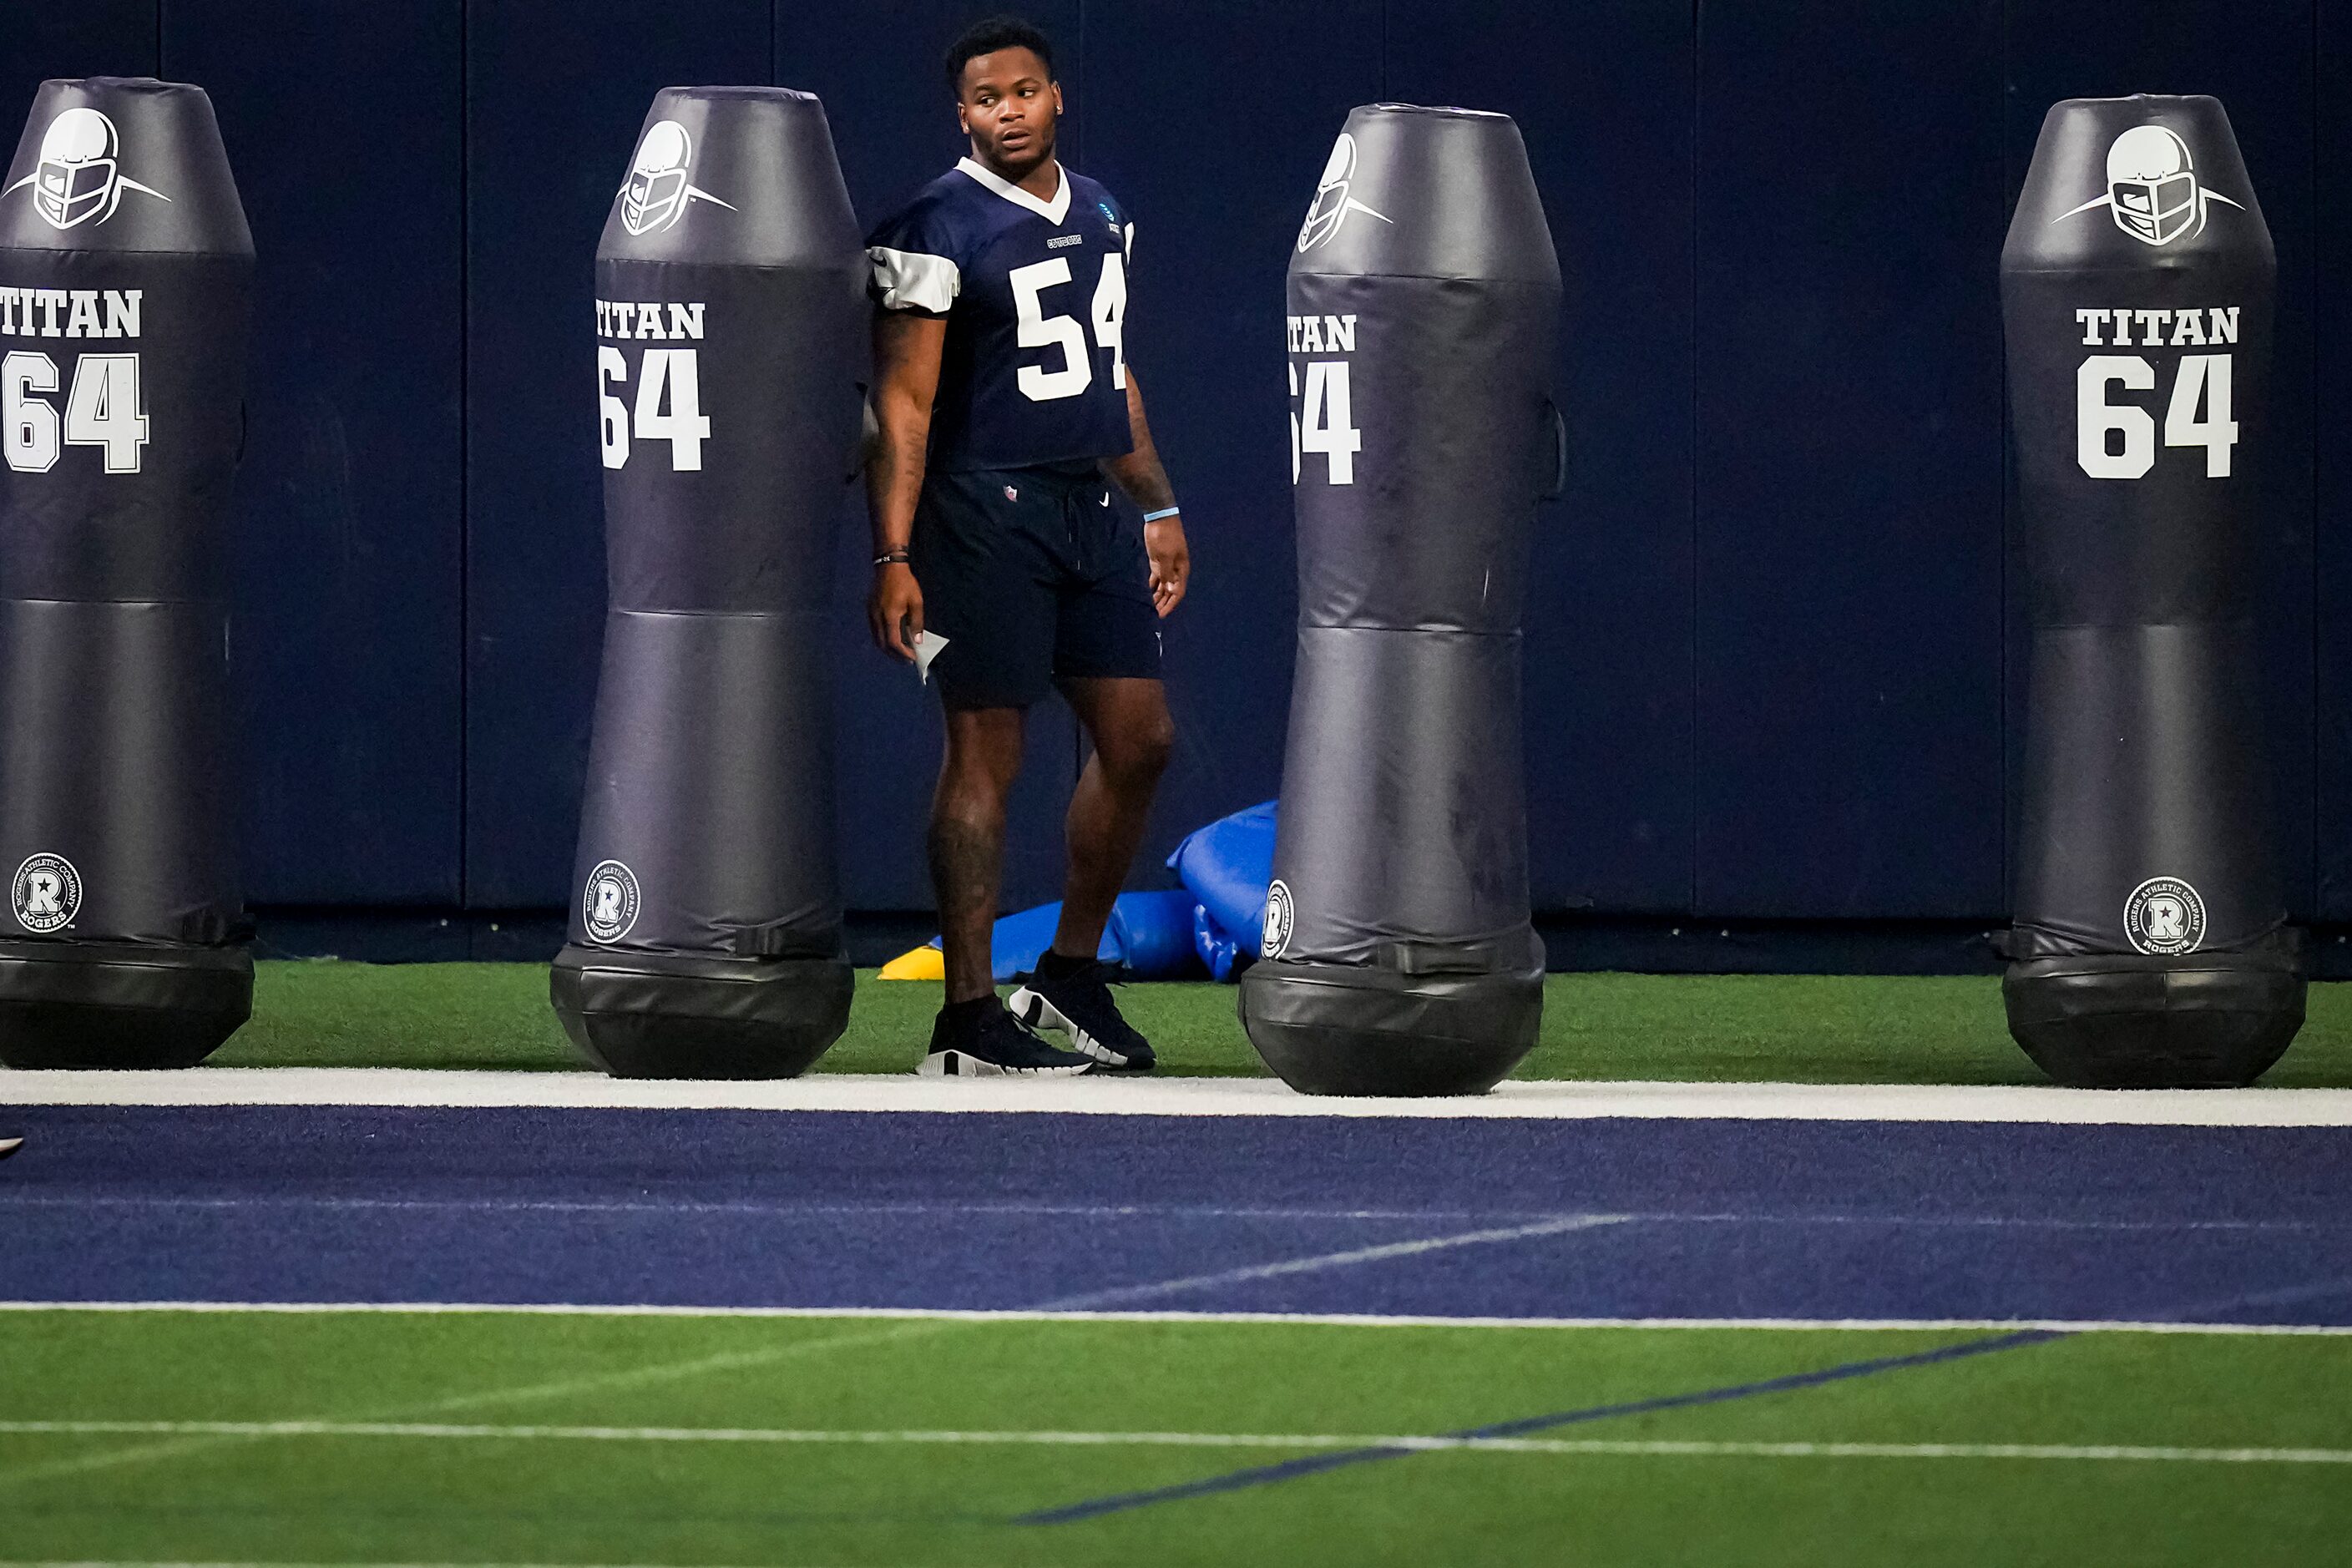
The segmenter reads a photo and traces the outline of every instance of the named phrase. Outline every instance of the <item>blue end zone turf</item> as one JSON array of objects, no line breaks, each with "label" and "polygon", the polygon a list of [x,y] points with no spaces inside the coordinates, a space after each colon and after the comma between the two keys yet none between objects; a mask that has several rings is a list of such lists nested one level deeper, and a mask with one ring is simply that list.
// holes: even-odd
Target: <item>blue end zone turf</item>
[{"label": "blue end zone turf", "polygon": [[24,1107],[16,1111],[31,1142],[0,1175],[0,1300],[625,1305],[738,1308],[1228,1311],[1513,1318],[2096,1321],[2352,1324],[2352,1132],[2346,1130],[1723,1121],[1572,1121],[501,1109]]}]

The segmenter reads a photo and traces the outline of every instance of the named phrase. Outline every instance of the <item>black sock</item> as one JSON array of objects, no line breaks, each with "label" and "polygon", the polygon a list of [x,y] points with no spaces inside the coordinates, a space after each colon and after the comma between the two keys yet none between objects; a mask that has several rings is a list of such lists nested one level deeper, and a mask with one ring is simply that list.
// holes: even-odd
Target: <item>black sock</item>
[{"label": "black sock", "polygon": [[940,1010],[940,1018],[951,1027],[961,1030],[973,1027],[986,1021],[988,1015],[1003,1006],[1001,1000],[993,993],[966,1001],[945,1004]]},{"label": "black sock", "polygon": [[1049,948],[1037,961],[1033,973],[1040,979],[1058,979],[1070,977],[1091,966],[1097,961],[1090,957],[1073,957],[1061,954]]}]

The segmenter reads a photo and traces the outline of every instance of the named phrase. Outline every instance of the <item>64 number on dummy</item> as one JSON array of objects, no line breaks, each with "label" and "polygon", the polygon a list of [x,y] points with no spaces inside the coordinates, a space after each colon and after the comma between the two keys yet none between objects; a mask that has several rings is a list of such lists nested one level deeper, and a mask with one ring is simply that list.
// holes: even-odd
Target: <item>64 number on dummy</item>
[{"label": "64 number on dummy", "polygon": [[[69,383],[56,360],[41,352],[16,351],[0,357],[0,449],[10,470],[40,474],[54,468],[68,447],[99,447],[107,474],[134,474],[141,470],[142,450],[150,440],[150,422],[142,405],[138,353],[86,353],[73,358]],[[64,388],[62,404],[55,397]]]},{"label": "64 number on dummy", "polygon": [[1349,358],[1318,357],[1303,360],[1304,382],[1300,354],[1349,355],[1356,348],[1358,317],[1351,313],[1337,315],[1294,315],[1288,316],[1289,393],[1295,404],[1289,423],[1294,485],[1299,481],[1307,458],[1322,458],[1327,482],[1335,486],[1354,484],[1355,456],[1363,449],[1363,437],[1354,419]]},{"label": "64 number on dummy", "polygon": [[[597,352],[599,418],[604,467],[617,470],[628,465],[635,444],[667,443],[669,467],[674,471],[699,471],[702,467],[702,443],[711,436],[711,420],[700,410],[698,350],[651,347],[642,350],[633,372],[628,356],[621,348],[601,344]],[[634,386],[634,398],[623,397]]]},{"label": "64 number on dummy", "polygon": [[[2156,414],[2129,395],[2156,392],[2161,378],[2158,365],[2144,354],[2111,353],[2087,354],[2079,364],[2076,377],[2077,467],[2093,479],[2133,480],[2147,476],[2158,461],[2159,429]],[[2205,478],[2231,478],[2240,426],[2233,416],[2233,361],[2230,353],[2184,353],[2175,359],[2169,392],[2163,398],[2161,445],[2168,448],[2202,448]],[[2239,340],[2240,307],[2207,309],[2077,310],[2084,346],[2103,348],[2236,345]]]}]

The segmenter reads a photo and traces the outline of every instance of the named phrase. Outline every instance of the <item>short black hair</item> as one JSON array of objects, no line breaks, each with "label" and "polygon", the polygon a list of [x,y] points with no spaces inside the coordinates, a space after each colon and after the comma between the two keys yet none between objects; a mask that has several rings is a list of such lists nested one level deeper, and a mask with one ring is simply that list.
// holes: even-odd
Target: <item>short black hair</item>
[{"label": "short black hair", "polygon": [[950,46],[945,58],[946,76],[952,93],[961,98],[962,71],[971,59],[1006,48],[1022,47],[1033,51],[1045,66],[1049,81],[1054,79],[1054,59],[1051,43],[1041,30],[1024,19],[1008,15],[996,15],[972,24]]}]

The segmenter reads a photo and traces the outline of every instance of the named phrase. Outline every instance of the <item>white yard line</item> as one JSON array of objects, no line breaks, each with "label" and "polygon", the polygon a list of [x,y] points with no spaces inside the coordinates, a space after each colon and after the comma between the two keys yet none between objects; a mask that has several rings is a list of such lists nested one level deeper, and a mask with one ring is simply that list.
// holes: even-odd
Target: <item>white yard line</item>
[{"label": "white yard line", "polygon": [[[670,1199],[562,1200],[460,1196],[376,1198],[265,1190],[218,1197],[170,1192],[135,1194],[17,1192],[0,1187],[0,1208],[164,1208],[206,1210],[280,1209],[469,1213],[642,1214],[663,1216],[700,1214],[818,1220],[888,1215],[967,1219],[1042,1216],[1095,1219],[1222,1219],[1319,1223],[1556,1218],[1549,1212],[1498,1210],[1248,1206],[1191,1204],[1119,1205],[1011,1201],[926,1201],[820,1202]],[[2066,1228],[2197,1229],[2352,1229],[2352,1215],[2338,1222],[2260,1221],[2103,1222],[2053,1220],[2046,1225]],[[1821,1223],[2018,1224],[2042,1229],[2044,1221],[1965,1217],[1919,1220],[1870,1216],[1825,1216]],[[1769,1223],[1775,1216],[1703,1214],[1625,1216],[1718,1223],[1750,1218]]]},{"label": "white yard line", "polygon": [[1118,1447],[1242,1448],[1306,1451],[1385,1449],[1412,1452],[1486,1452],[1524,1455],[1696,1458],[1948,1459],[2328,1465],[2352,1464],[2352,1449],[2302,1447],[1796,1441],[1620,1440],[1363,1434],[1269,1434],[1129,1431],[725,1428],[315,1421],[212,1421],[0,1420],[0,1435],[79,1436],[106,1435],[688,1444]]},{"label": "white yard line", "polygon": [[1761,1331],[1782,1331],[1927,1332],[1964,1331],[2328,1337],[2352,1336],[2352,1325],[2118,1320],[1517,1317],[1255,1312],[1171,1310],[958,1309],[878,1307],[722,1307],[582,1303],[128,1301],[0,1300],[0,1312],[194,1313],[450,1315],[454,1314],[533,1315],[631,1318],[873,1320],[951,1322],[1197,1323],[1384,1329]]},{"label": "white yard line", "polygon": [[[613,1390],[720,1371],[747,1372],[795,1357],[941,1332],[986,1320],[960,1314],[874,1313],[888,1324],[773,1345],[515,1387],[494,1387],[385,1413],[386,1418],[439,1414]],[[1447,1248],[1500,1243],[1571,1232],[1611,1222],[1609,1216],[1572,1215],[1503,1229],[1482,1229],[1279,1260],[1212,1274],[1139,1283],[1046,1303],[1043,1310],[1081,1317],[1079,1310],[1096,1301],[1140,1299],[1249,1279],[1286,1276],[1369,1264]],[[131,1433],[162,1440],[0,1473],[0,1480],[16,1483],[173,1457],[251,1434],[212,1431],[198,1424],[184,1430]],[[856,1321],[860,1314],[822,1314]]]},{"label": "white yard line", "polygon": [[1350,1099],[1303,1096],[1269,1079],[924,1079],[913,1076],[822,1074],[771,1083],[617,1080],[585,1072],[517,1073],[376,1068],[204,1068],[175,1072],[0,1071],[0,1105],[251,1105],[1059,1113],[1115,1115],[1479,1118],[1562,1120],[1611,1118],[1867,1121],[2294,1127],[2352,1127],[2352,1089],[2104,1091],[2037,1087],[1514,1081],[1485,1096],[1455,1099]]},{"label": "white yard line", "polygon": [[1047,1310],[1075,1311],[1210,1288],[1380,1262],[1473,1246],[1505,1244],[1538,1237],[1562,1235],[1622,1222],[1624,1215],[1575,1215],[1551,1217],[1535,1223],[1369,1246],[1316,1256],[1241,1267],[1181,1278],[1087,1292],[1047,1304]]},{"label": "white yard line", "polygon": [[[563,1399],[609,1393],[715,1373],[749,1373],[803,1356],[875,1346],[954,1330],[953,1322],[917,1321],[859,1328],[746,1350],[738,1350],[518,1385],[496,1386],[422,1402],[409,1402],[383,1412],[378,1420],[454,1413],[546,1399]],[[45,1464],[0,1471],[0,1484],[14,1484],[182,1457],[240,1440],[226,1434],[167,1435],[163,1440],[70,1457]]]}]

